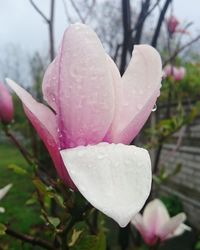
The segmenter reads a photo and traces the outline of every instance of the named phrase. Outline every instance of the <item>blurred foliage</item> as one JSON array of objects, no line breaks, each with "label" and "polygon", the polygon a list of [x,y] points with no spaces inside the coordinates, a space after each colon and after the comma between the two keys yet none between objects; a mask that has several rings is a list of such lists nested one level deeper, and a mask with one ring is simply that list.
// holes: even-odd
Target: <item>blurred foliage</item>
[{"label": "blurred foliage", "polygon": [[169,196],[161,196],[160,198],[163,202],[165,205],[171,217],[177,215],[178,213],[183,212],[183,206],[181,200],[176,195],[173,195]]}]

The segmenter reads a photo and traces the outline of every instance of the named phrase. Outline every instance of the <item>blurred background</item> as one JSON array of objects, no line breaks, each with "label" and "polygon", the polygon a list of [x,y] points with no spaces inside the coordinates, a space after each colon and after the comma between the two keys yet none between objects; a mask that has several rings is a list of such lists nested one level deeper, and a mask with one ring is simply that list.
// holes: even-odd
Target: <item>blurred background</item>
[{"label": "blurred background", "polygon": [[[199,232],[200,228],[200,20],[199,16],[200,6],[200,0],[183,1],[179,0],[126,0],[118,1],[98,0],[78,1],[68,0],[20,0],[16,1],[8,0],[1,0],[0,6],[0,79],[3,83],[6,76],[19,83],[31,92],[38,100],[42,102],[41,86],[44,73],[48,65],[55,56],[64,31],[70,23],[82,22],[92,27],[100,38],[107,52],[117,64],[121,74],[123,74],[131,57],[134,44],[149,44],[156,48],[161,54],[163,63],[163,77],[161,95],[146,125],[133,143],[137,145],[144,146],[151,151],[152,169],[154,175],[153,190],[151,198],[159,197],[165,204],[172,216],[183,211],[187,214],[188,223],[192,228],[192,232],[187,232],[182,236],[163,248],[164,249],[199,250],[200,246]],[[49,156],[34,130],[25,117],[19,100],[14,96],[15,116],[7,134],[0,130],[0,183],[2,187],[8,183],[13,183],[14,187],[2,202],[7,211],[4,215],[0,215],[0,222],[11,222],[13,227],[25,233],[29,231],[34,234],[42,229],[41,224],[42,219],[38,215],[39,205],[34,203],[34,184],[28,180],[24,172],[31,171],[27,163],[13,144],[13,140],[17,140],[37,158],[44,162],[50,162]],[[12,242],[6,237],[0,241],[0,249],[41,249],[23,245],[20,241]],[[128,249],[125,243],[121,243],[121,248],[117,246],[115,241],[110,240],[112,245],[109,249]]]}]

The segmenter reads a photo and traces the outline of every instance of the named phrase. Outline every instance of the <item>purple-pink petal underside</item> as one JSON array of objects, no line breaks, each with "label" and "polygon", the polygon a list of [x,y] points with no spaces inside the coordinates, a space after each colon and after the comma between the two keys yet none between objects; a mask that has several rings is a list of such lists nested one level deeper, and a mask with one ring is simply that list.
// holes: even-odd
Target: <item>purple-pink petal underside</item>
[{"label": "purple-pink petal underside", "polygon": [[[51,66],[50,65],[44,79],[43,88],[45,98],[52,107],[56,110],[59,117],[59,121],[61,148],[74,147],[80,145],[95,144],[102,141],[113,119],[114,107],[114,91],[110,72],[106,63],[107,58],[100,41],[95,33],[88,27],[82,24],[73,24],[66,31],[58,54]],[[56,105],[53,104],[55,100]]]},{"label": "purple-pink petal underside", "polygon": [[7,79],[8,84],[15,92],[21,100],[23,104],[24,108],[26,114],[47,148],[50,154],[60,178],[68,185],[74,189],[74,184],[69,176],[67,171],[63,164],[60,154],[58,145],[57,130],[56,117],[54,113],[47,107],[41,103],[39,103],[33,99],[31,95],[27,91],[11,80]]},{"label": "purple-pink petal underside", "polygon": [[[161,82],[162,74],[162,65],[160,56],[156,50],[152,47],[148,45],[138,45],[134,47],[133,56],[130,62],[126,71],[122,77],[120,81],[115,81],[115,85],[116,89],[121,88],[121,97],[117,100],[118,104],[116,107],[115,117],[109,132],[107,136],[112,142],[117,143],[121,142],[126,144],[130,143],[139,132],[148,118],[153,108],[160,93]],[[113,72],[113,63],[110,67],[112,72],[117,76],[117,71]]]},{"label": "purple-pink petal underside", "polygon": [[0,121],[9,122],[12,120],[13,116],[13,103],[12,98],[10,94],[4,85],[0,82]]}]

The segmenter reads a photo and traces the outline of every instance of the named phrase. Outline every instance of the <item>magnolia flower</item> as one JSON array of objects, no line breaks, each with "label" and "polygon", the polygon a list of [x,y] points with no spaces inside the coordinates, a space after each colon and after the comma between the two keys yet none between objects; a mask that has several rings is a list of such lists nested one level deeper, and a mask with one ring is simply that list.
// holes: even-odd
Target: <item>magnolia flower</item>
[{"label": "magnolia flower", "polygon": [[178,27],[180,23],[178,19],[174,16],[170,16],[168,20],[167,21],[167,26],[169,33],[173,34],[174,33],[177,31],[177,27]]},{"label": "magnolia flower", "polygon": [[160,241],[164,241],[170,238],[180,235],[186,230],[190,230],[190,227],[182,223],[185,221],[186,217],[185,213],[180,213],[177,215],[171,218],[170,217],[167,210],[165,206],[160,200],[156,199],[147,204],[144,210],[143,215],[139,214],[138,214],[133,218],[132,223],[138,230],[142,236],[145,242],[149,245],[153,245],[159,242]]},{"label": "magnolia flower", "polygon": [[184,67],[176,67],[168,64],[168,65],[165,66],[163,70],[164,72],[164,76],[166,77],[170,77],[175,81],[180,81],[185,77],[186,71]]},{"label": "magnolia flower", "polygon": [[0,82],[0,122],[7,123],[11,122],[11,121],[13,117],[13,104],[12,97],[5,86]]},{"label": "magnolia flower", "polygon": [[11,80],[6,80],[22,101],[26,114],[44,142],[53,160],[59,175],[68,186],[78,189],[87,200],[95,207],[118,222],[121,226],[125,226],[142,207],[149,194],[151,186],[151,164],[148,152],[144,149],[128,145],[138,133],[148,118],[155,104],[160,92],[162,70],[160,57],[157,51],[150,46],[146,45],[135,46],[132,59],[125,73],[122,78],[117,68],[113,61],[105,52],[100,41],[94,31],[82,24],[74,24],[69,27],[64,34],[59,51],[55,59],[49,66],[45,74],[42,87],[44,98],[51,108],[37,102],[23,89]]},{"label": "magnolia flower", "polygon": [[173,72],[173,76],[175,81],[180,81],[185,77],[186,71],[184,67],[174,67]]},{"label": "magnolia flower", "polygon": [[188,34],[187,30],[185,29],[180,28],[180,23],[178,19],[176,17],[172,15],[172,17],[171,15],[167,21],[167,28],[170,35],[173,35],[175,33],[183,33],[187,34],[186,33]]},{"label": "magnolia flower", "polygon": [[[8,185],[1,189],[0,190],[0,200],[4,197],[12,186],[12,184],[8,184]],[[6,212],[4,211],[6,210],[2,207],[0,207],[0,213]]]}]

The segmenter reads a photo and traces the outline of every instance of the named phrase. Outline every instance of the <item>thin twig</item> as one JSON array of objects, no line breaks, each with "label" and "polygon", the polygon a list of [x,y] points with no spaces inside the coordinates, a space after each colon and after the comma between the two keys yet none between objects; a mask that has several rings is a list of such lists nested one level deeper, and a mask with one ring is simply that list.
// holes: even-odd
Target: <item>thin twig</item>
[{"label": "thin twig", "polygon": [[85,19],[82,15],[79,9],[76,5],[73,0],[70,0],[70,2],[72,6],[76,12],[82,23],[85,23]]},{"label": "thin twig", "polygon": [[175,59],[176,56],[181,52],[191,45],[196,42],[200,39],[200,34],[198,35],[193,39],[192,40],[185,44],[181,47],[176,50],[171,57],[166,60],[163,64],[163,67],[167,65],[171,60]]},{"label": "thin twig", "polygon": [[64,8],[65,15],[67,20],[69,23],[73,23],[73,21],[69,14],[67,7],[66,1],[64,0],[62,0]]},{"label": "thin twig", "polygon": [[9,130],[7,126],[5,126],[4,129],[5,134],[13,143],[19,150],[22,155],[27,162],[28,164],[32,165],[33,163],[31,159],[32,157],[30,153],[21,145],[17,139]]},{"label": "thin twig", "polygon": [[49,242],[39,238],[31,236],[31,235],[24,234],[17,232],[12,229],[8,227],[7,226],[6,233],[6,234],[22,241],[25,242],[29,243],[34,246],[36,245],[44,248],[50,250],[56,250]]},{"label": "thin twig", "polygon": [[159,17],[158,20],[155,32],[153,36],[151,44],[153,47],[157,47],[157,43],[159,36],[162,24],[165,18],[165,15],[170,4],[171,4],[172,0],[166,0],[165,5],[164,3],[163,9],[162,9]]},{"label": "thin twig", "polygon": [[46,17],[46,16],[39,8],[34,2],[33,0],[29,0],[31,4],[34,8],[40,15],[40,17],[41,15],[43,19],[48,23],[51,21]]},{"label": "thin twig", "polygon": [[167,154],[165,156],[160,163],[160,165],[165,164],[163,163],[167,161],[167,159],[172,158],[180,147],[182,143],[183,138],[186,128],[185,126],[181,128],[180,133],[178,137],[176,145],[174,149],[172,150]]}]

